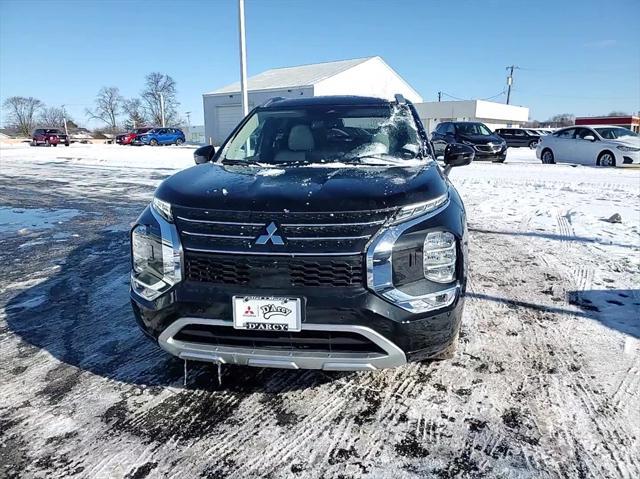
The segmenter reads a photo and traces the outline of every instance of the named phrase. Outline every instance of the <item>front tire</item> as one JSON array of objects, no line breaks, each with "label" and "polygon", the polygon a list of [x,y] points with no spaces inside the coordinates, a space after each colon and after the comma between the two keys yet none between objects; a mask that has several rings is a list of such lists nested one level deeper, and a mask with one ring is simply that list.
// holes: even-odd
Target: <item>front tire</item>
[{"label": "front tire", "polygon": [[543,164],[555,164],[555,160],[553,152],[549,149],[548,148],[544,150],[543,149],[541,156],[541,160]]},{"label": "front tire", "polygon": [[616,162],[615,157],[613,153],[607,150],[601,152],[597,160],[597,166],[606,167],[616,167]]},{"label": "front tire", "polygon": [[184,140],[183,140],[179,138],[178,138],[175,143],[177,147],[178,146],[179,146],[184,143]]},{"label": "front tire", "polygon": [[150,145],[153,146],[158,146],[158,141],[155,139],[151,139],[149,142]]}]

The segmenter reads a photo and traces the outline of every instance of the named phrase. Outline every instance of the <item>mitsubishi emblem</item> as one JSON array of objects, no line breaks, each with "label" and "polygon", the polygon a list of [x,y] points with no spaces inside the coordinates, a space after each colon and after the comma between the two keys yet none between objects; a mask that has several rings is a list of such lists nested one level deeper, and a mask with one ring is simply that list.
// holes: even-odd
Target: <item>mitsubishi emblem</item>
[{"label": "mitsubishi emblem", "polygon": [[274,222],[272,222],[266,226],[266,233],[268,234],[260,235],[256,240],[255,244],[262,245],[266,245],[270,240],[273,245],[284,245],[284,242],[281,236],[276,234],[278,228]]}]

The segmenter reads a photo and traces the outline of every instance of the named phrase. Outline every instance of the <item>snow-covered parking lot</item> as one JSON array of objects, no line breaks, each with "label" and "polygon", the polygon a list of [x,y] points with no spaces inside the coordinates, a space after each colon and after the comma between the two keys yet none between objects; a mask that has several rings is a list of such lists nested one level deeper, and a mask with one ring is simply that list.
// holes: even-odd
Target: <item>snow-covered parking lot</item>
[{"label": "snow-covered parking lot", "polygon": [[609,169],[539,164],[531,150],[510,150],[506,164],[478,163],[452,171],[451,177],[466,203],[470,232],[471,272],[460,347],[453,361],[411,364],[397,369],[363,373],[331,373],[226,367],[220,387],[213,366],[192,364],[187,388],[182,388],[183,364],[144,338],[135,325],[128,300],[129,249],[128,227],[152,196],[155,185],[178,169],[192,166],[192,149],[185,147],[125,147],[106,145],[36,148],[20,145],[0,148],[0,477],[152,477],[271,478],[558,477],[640,477],[640,168]]}]

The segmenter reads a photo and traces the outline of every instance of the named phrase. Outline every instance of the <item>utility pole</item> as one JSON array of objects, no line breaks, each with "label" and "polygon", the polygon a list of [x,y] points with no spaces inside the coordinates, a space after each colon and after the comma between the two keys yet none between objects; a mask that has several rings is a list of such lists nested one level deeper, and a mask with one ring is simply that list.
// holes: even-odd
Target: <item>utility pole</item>
[{"label": "utility pole", "polygon": [[165,112],[164,101],[164,97],[163,93],[160,93],[160,101],[161,113],[161,117],[162,127],[165,127]]},{"label": "utility pole", "polygon": [[190,128],[190,116],[191,112],[189,111],[187,112],[185,112],[186,117],[187,115],[187,120],[188,128]]},{"label": "utility pole", "polygon": [[510,104],[510,98],[511,90],[513,82],[513,75],[514,69],[519,69],[519,67],[514,65],[512,65],[505,68],[509,71],[509,74],[507,78],[507,83],[508,89],[507,93],[506,104]]},{"label": "utility pole", "polygon": [[246,78],[247,74],[246,63],[246,50],[245,29],[244,6],[244,0],[238,0],[239,14],[239,32],[240,54],[241,94],[241,99],[243,116],[247,116],[248,112],[248,101],[247,82]]},{"label": "utility pole", "polygon": [[442,92],[440,91],[438,91],[438,102],[441,102],[441,98]]},{"label": "utility pole", "polygon": [[66,117],[65,106],[64,104],[62,105],[63,121],[65,132],[66,137],[67,135],[67,140],[69,139],[68,132]]}]

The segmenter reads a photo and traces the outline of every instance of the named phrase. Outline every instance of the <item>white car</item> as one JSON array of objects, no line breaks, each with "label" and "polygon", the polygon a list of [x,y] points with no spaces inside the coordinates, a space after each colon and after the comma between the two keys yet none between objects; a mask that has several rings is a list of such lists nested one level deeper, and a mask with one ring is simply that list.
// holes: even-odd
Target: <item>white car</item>
[{"label": "white car", "polygon": [[627,128],[603,125],[595,126],[577,126],[560,129],[552,134],[541,137],[536,149],[536,156],[545,164],[560,162],[576,163],[586,165],[609,166],[619,166],[625,164],[640,164],[640,139],[637,134]]}]

